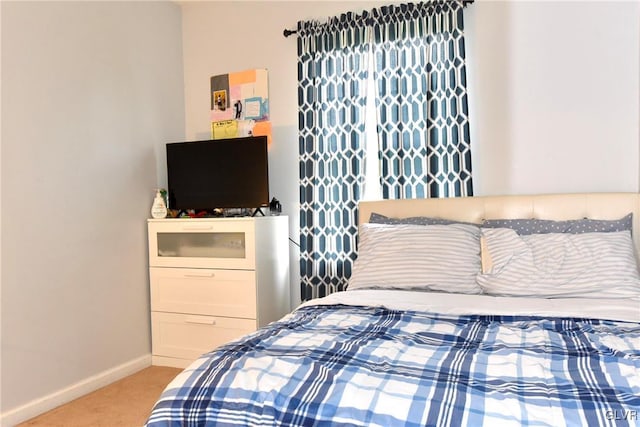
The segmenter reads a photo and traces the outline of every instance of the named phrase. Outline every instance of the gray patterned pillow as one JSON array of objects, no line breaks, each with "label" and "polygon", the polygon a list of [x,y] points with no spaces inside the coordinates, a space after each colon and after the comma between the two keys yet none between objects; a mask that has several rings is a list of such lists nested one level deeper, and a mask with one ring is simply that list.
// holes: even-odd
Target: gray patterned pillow
[{"label": "gray patterned pillow", "polygon": [[375,213],[371,213],[369,223],[386,224],[394,225],[395,224],[429,225],[440,225],[463,224],[476,226],[480,225],[472,223],[439,218],[426,217],[391,218],[381,214]]},{"label": "gray patterned pillow", "polygon": [[513,229],[519,235],[562,233],[578,234],[594,232],[606,232],[631,231],[632,227],[632,212],[622,218],[615,220],[598,220],[592,219],[566,220],[560,221],[537,219],[498,219],[484,220],[482,224],[483,228],[506,228]]}]

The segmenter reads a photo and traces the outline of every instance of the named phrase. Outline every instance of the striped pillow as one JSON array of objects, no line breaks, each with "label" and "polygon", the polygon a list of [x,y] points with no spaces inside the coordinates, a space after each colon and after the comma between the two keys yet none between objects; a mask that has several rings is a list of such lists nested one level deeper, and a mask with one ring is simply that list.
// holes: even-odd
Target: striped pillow
[{"label": "striped pillow", "polygon": [[476,226],[460,224],[444,225],[391,225],[366,223],[361,225],[359,231],[359,251],[348,286],[349,290],[369,288],[430,290],[456,293],[477,294],[482,290],[476,283],[476,276],[480,271],[480,229]]},{"label": "striped pillow", "polygon": [[482,228],[482,237],[491,258],[491,265],[488,271],[478,274],[477,281],[485,293],[500,296],[517,296],[550,298],[573,297],[596,298],[623,298],[640,296],[640,280],[630,231],[599,233],[567,234],[563,233],[519,235],[513,229],[489,228]]}]

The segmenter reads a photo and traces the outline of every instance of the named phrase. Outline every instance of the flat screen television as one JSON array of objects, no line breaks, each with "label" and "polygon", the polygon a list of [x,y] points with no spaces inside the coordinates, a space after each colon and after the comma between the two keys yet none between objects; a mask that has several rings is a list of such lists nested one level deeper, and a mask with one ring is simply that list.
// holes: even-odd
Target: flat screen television
[{"label": "flat screen television", "polygon": [[215,209],[232,208],[243,208],[256,209],[269,204],[267,136],[253,136],[251,137],[168,143],[166,145],[168,185],[168,204],[170,209],[181,210],[211,211]]}]

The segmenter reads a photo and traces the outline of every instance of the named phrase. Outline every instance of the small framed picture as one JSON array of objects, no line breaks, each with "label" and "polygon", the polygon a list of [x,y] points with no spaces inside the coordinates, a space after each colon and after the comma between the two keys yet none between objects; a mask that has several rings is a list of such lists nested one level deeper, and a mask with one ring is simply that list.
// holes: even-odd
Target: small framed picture
[{"label": "small framed picture", "polygon": [[227,108],[227,91],[225,90],[218,90],[213,92],[213,102],[214,110],[225,111]]}]

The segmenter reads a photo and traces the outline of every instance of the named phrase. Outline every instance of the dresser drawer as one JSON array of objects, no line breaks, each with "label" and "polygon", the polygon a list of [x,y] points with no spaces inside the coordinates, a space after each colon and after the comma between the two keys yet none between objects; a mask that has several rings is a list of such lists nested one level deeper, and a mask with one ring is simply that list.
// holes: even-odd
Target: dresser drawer
[{"label": "dresser drawer", "polygon": [[154,267],[150,269],[151,299],[151,311],[160,311],[256,319],[257,315],[256,298],[256,271],[203,269],[165,268]]},{"label": "dresser drawer", "polygon": [[148,225],[149,249],[149,261],[151,266],[168,267],[215,268],[255,270],[255,225],[253,221],[242,219],[218,219],[214,220],[198,219],[166,219],[164,220],[149,220]]},{"label": "dresser drawer", "polygon": [[221,317],[152,312],[151,316],[152,324],[152,353],[156,356],[172,357],[184,359],[194,360],[204,353],[208,352],[223,344],[227,343],[246,334],[256,330],[256,321],[252,320]]}]

